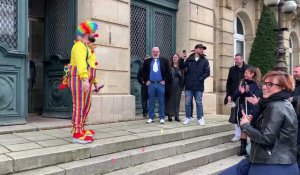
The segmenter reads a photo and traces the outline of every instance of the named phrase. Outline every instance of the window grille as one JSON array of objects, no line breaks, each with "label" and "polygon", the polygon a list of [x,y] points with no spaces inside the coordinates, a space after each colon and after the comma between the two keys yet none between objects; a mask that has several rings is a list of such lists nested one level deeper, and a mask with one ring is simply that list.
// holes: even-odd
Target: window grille
[{"label": "window grille", "polygon": [[156,46],[160,48],[160,53],[161,57],[170,58],[171,58],[173,53],[172,52],[172,16],[158,12],[155,12],[155,16],[154,23],[155,21],[154,28],[155,32],[154,33],[154,46]]},{"label": "window grille", "polygon": [[17,4],[17,0],[0,0],[0,40],[1,44],[5,45],[8,49],[16,49],[18,45],[17,30]]},{"label": "window grille", "polygon": [[70,41],[74,39],[70,37],[69,33],[70,33],[69,29],[70,31],[69,23],[70,25],[69,16],[69,5],[68,0],[48,0],[47,3],[47,16],[48,20],[47,27],[48,29],[47,42],[48,50],[47,48],[48,56],[49,56],[57,54],[61,55],[64,58],[68,58],[69,60],[70,46]]},{"label": "window grille", "polygon": [[135,58],[143,59],[145,57],[146,53],[146,9],[142,8],[137,6],[131,5],[131,27],[130,31],[131,39],[130,43],[131,47],[131,57],[132,59]]}]

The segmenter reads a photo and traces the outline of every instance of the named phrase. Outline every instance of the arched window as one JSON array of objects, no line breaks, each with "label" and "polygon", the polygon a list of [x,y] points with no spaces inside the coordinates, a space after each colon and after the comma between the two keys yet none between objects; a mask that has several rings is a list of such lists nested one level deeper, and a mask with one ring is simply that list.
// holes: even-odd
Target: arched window
[{"label": "arched window", "polygon": [[240,18],[239,17],[235,17],[237,18],[234,21],[234,55],[238,53],[241,53],[243,55],[243,59],[245,56],[245,39],[244,32],[245,34],[243,24]]}]

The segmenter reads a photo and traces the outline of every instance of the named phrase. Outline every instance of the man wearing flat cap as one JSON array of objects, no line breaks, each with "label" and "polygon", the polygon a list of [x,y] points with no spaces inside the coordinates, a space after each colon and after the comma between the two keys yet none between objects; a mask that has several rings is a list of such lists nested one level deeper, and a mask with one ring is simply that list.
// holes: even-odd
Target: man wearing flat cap
[{"label": "man wearing flat cap", "polygon": [[192,114],[191,107],[193,99],[193,97],[195,98],[197,111],[197,116],[198,122],[200,126],[205,125],[205,121],[203,115],[203,110],[202,99],[204,88],[204,80],[208,77],[210,76],[210,68],[209,63],[205,56],[206,56],[203,52],[207,47],[201,44],[197,44],[194,49],[194,53],[189,56],[186,60],[182,59],[180,61],[180,68],[182,69],[186,69],[185,82],[185,103],[186,117],[183,123],[185,125],[189,124],[191,122]]}]

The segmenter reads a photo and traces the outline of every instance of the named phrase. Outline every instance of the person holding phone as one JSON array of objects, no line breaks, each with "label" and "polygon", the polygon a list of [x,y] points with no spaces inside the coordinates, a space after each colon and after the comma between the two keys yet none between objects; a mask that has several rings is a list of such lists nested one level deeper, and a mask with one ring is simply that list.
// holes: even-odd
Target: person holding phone
[{"label": "person holding phone", "polygon": [[[244,74],[244,79],[242,79],[239,86],[237,91],[236,92],[233,97],[236,102],[236,105],[235,112],[238,119],[238,125],[240,125],[240,120],[242,117],[242,111],[243,111],[250,116],[254,116],[254,115],[257,110],[256,104],[261,94],[261,89],[259,85],[261,77],[261,73],[259,69],[254,67],[247,67]],[[240,152],[239,150],[238,156],[248,155],[247,154],[246,150],[247,142],[247,135],[245,132],[241,131],[240,139],[241,143]]]},{"label": "person holding phone", "polygon": [[210,68],[209,63],[204,53],[204,49],[205,51],[207,47],[202,44],[197,44],[194,49],[194,53],[190,55],[187,59],[181,59],[179,65],[180,69],[186,69],[185,80],[185,103],[186,117],[183,123],[185,125],[189,124],[192,120],[192,116],[191,107],[192,106],[193,98],[195,98],[197,111],[197,117],[199,125],[201,126],[205,125],[202,100],[204,89],[204,82],[206,78],[210,76]]},{"label": "person holding phone", "polygon": [[247,114],[243,112],[243,116],[240,122],[241,129],[251,138],[251,145],[250,154],[248,159],[244,159],[237,164],[223,171],[220,175],[267,175],[299,175],[299,170],[297,164],[297,149],[298,151],[297,140],[298,125],[297,116],[292,105],[288,100],[294,89],[294,82],[292,76],[283,71],[271,71],[264,76],[262,86],[262,97],[259,101],[257,106],[258,109],[252,120]]},{"label": "person holding phone", "polygon": [[[184,59],[186,62],[187,56],[186,50],[183,50],[183,54],[182,59]],[[194,106],[193,108],[193,102],[191,105],[191,118],[193,118],[193,110]],[[188,69],[184,69],[184,74],[186,74],[187,70]],[[185,78],[184,80],[184,85],[185,83]]]}]

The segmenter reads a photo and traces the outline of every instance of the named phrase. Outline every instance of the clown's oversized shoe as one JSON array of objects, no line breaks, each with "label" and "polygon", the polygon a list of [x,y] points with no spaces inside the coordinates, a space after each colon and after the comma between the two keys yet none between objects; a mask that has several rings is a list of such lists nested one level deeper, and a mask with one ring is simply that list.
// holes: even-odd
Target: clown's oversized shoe
[{"label": "clown's oversized shoe", "polygon": [[82,133],[74,133],[73,136],[73,143],[85,144],[93,142],[95,140],[90,136],[88,136]]},{"label": "clown's oversized shoe", "polygon": [[87,136],[91,136],[91,137],[97,133],[93,130],[91,129],[89,130],[83,130],[82,133]]}]

